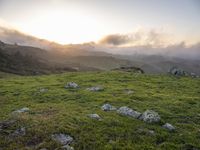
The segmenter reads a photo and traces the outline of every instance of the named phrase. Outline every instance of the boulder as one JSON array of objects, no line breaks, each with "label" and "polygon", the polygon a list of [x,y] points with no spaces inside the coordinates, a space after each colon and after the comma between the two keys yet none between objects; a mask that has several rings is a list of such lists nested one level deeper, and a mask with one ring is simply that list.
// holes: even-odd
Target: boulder
[{"label": "boulder", "polygon": [[176,128],[172,125],[168,123],[167,123],[162,126],[162,127],[170,131],[174,131],[175,129]]},{"label": "boulder", "polygon": [[73,89],[79,88],[79,85],[77,83],[73,82],[68,82],[65,86],[65,88],[75,88]]},{"label": "boulder", "polygon": [[51,136],[53,140],[61,144],[62,145],[67,145],[71,143],[72,143],[73,139],[72,137],[66,134],[60,134],[62,133],[58,134],[54,134]]},{"label": "boulder", "polygon": [[143,120],[144,122],[151,123],[155,123],[160,122],[160,118],[161,119],[158,113],[152,110],[146,110],[140,117],[139,119]]},{"label": "boulder", "polygon": [[117,109],[113,106],[109,104],[105,104],[100,108],[104,111],[112,111]]},{"label": "boulder", "polygon": [[89,114],[88,117],[89,117],[96,120],[101,120],[101,117],[97,114]]},{"label": "boulder", "polygon": [[124,107],[120,107],[117,111],[119,114],[132,117],[137,119],[138,118],[141,116],[141,113],[134,110],[126,106],[122,106]]},{"label": "boulder", "polygon": [[87,88],[88,91],[93,91],[94,92],[101,91],[105,88],[98,86],[94,87]]}]

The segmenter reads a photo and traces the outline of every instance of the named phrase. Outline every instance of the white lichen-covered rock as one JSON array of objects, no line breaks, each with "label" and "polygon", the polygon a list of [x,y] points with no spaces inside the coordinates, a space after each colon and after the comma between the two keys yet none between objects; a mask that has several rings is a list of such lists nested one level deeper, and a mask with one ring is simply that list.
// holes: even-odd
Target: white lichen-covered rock
[{"label": "white lichen-covered rock", "polygon": [[77,83],[73,82],[68,82],[65,86],[65,88],[79,88],[79,85]]},{"label": "white lichen-covered rock", "polygon": [[14,113],[22,113],[29,112],[30,109],[26,107],[22,108],[13,112]]},{"label": "white lichen-covered rock", "polygon": [[101,117],[97,114],[89,114],[88,117],[89,117],[96,120],[101,120]]},{"label": "white lichen-covered rock", "polygon": [[112,111],[117,109],[113,106],[109,104],[105,104],[100,108],[104,111]]},{"label": "white lichen-covered rock", "polygon": [[126,106],[122,106],[124,107],[120,107],[117,111],[118,113],[123,115],[128,116],[135,118],[139,118],[141,115],[141,113],[134,110]]},{"label": "white lichen-covered rock", "polygon": [[100,86],[95,86],[97,87],[91,87],[86,89],[89,91],[94,91],[92,92],[102,91],[104,88]]},{"label": "white lichen-covered rock", "polygon": [[140,117],[139,119],[143,120],[144,122],[151,123],[155,123],[160,122],[160,118],[161,119],[158,113],[152,110],[146,110]]},{"label": "white lichen-covered rock", "polygon": [[72,137],[66,134],[60,134],[62,133],[58,134],[54,134],[51,136],[53,140],[61,144],[62,145],[67,145],[71,143],[72,143],[73,139]]},{"label": "white lichen-covered rock", "polygon": [[172,125],[168,123],[167,123],[162,126],[162,127],[170,131],[174,131],[175,129],[176,128]]}]

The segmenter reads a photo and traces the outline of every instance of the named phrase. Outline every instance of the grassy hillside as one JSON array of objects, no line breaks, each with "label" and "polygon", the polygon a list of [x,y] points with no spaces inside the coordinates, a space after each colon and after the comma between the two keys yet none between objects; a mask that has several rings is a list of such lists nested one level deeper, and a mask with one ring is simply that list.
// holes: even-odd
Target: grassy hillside
[{"label": "grassy hillside", "polygon": [[[60,147],[60,145],[51,139],[51,135],[55,133],[61,133],[68,134],[74,138],[74,142],[70,145],[76,150],[126,150],[160,149],[173,150],[181,149],[185,150],[194,149],[200,149],[200,86],[200,80],[196,78],[191,78],[185,77],[181,78],[177,78],[170,76],[165,76],[138,74],[119,72],[90,72],[86,73],[70,73],[57,75],[26,77],[13,77],[0,79],[0,121],[11,120],[17,121],[7,128],[0,131],[0,149],[5,150],[22,149],[37,149],[46,148],[50,150]],[[101,111],[101,106],[106,103],[109,103],[116,107],[127,106],[140,112],[144,112],[147,108],[159,113],[161,117],[161,122],[157,124],[149,124],[139,120],[124,116],[119,115],[116,111],[108,112]],[[9,135],[19,127],[26,127],[26,134],[13,139]],[[71,81],[75,82],[80,85],[80,89],[64,89],[65,84]],[[175,132],[170,132],[160,126],[166,122],[170,123],[176,127]],[[86,88],[98,85],[104,86],[104,91],[95,92],[87,91]],[[31,111],[15,116],[12,112],[24,107],[28,107]],[[101,121],[91,119],[87,115],[92,113],[96,113],[103,117]],[[45,92],[39,91],[40,88],[45,88],[49,90]],[[127,94],[126,89],[134,91],[133,93]],[[148,130],[153,130],[155,134],[149,134]]]}]

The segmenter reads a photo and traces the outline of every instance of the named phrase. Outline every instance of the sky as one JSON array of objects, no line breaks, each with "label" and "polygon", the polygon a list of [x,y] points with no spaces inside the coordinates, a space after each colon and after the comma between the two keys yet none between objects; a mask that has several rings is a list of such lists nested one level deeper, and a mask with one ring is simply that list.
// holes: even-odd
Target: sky
[{"label": "sky", "polygon": [[[122,45],[141,44],[141,40],[155,44],[155,39],[152,43],[152,36],[154,39],[156,34],[156,41],[162,44],[166,41],[170,43],[184,41],[190,43],[200,42],[200,0],[0,0],[0,25],[8,26],[8,25],[23,32],[34,36],[63,44],[91,42],[91,41],[115,45],[122,44]],[[140,40],[137,43],[138,35]]]}]

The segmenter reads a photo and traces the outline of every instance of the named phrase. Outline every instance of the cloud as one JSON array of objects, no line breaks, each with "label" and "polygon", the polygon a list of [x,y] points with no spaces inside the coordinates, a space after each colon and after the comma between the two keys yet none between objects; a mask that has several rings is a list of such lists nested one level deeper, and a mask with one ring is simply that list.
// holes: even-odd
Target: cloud
[{"label": "cloud", "polygon": [[157,29],[140,29],[136,31],[131,33],[123,34],[116,34],[108,35],[101,39],[98,43],[103,45],[120,46],[131,46],[151,45],[156,47],[165,46],[172,44],[177,41],[174,36],[168,33],[167,33],[160,29],[156,30]]}]

